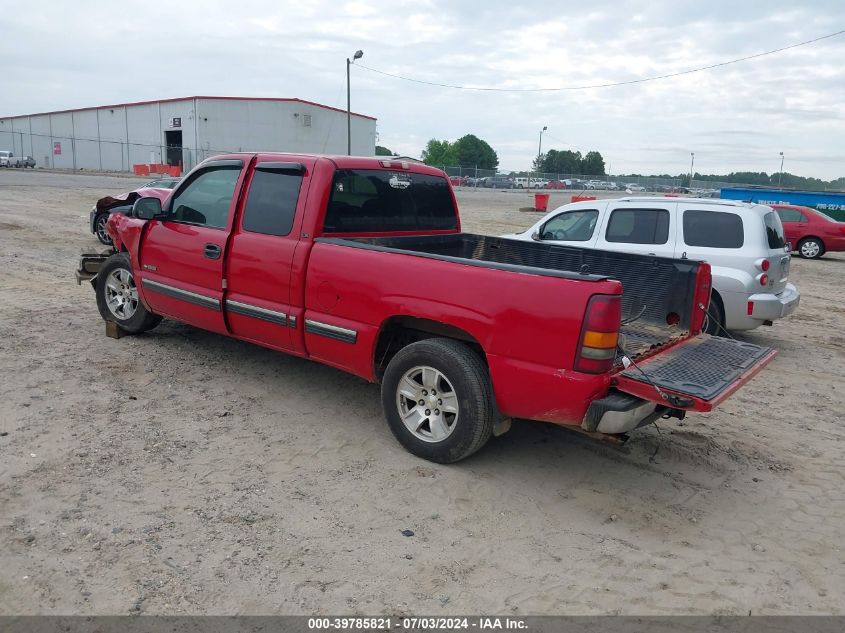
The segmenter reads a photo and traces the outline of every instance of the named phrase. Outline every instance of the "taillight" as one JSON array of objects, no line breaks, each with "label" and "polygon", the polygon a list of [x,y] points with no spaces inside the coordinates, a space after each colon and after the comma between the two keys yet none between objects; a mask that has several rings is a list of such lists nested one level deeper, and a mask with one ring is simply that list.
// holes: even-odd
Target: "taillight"
[{"label": "taillight", "polygon": [[711,298],[712,274],[711,268],[709,264],[705,262],[701,262],[696,277],[696,289],[692,317],[690,323],[690,332],[695,335],[699,334],[703,327],[707,310],[709,306]]},{"label": "taillight", "polygon": [[764,259],[761,264],[761,268],[764,272],[768,271],[770,267],[770,263],[768,259]]},{"label": "taillight", "polygon": [[767,274],[764,273],[758,276],[758,280],[761,286],[767,286],[768,284],[769,278]]},{"label": "taillight", "polygon": [[591,373],[604,373],[612,369],[615,359],[621,320],[621,297],[617,295],[594,295],[589,301],[580,337],[575,364],[576,371]]}]

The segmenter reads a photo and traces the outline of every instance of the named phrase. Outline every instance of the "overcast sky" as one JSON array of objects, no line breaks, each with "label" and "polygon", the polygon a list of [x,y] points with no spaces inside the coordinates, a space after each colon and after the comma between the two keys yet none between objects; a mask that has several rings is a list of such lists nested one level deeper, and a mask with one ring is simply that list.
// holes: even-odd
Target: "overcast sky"
[{"label": "overcast sky", "polygon": [[[471,86],[509,88],[567,87],[628,80],[675,72],[765,51],[845,29],[843,0],[686,2],[663,0],[563,2],[389,1],[324,2],[271,0],[179,2],[169,3],[87,0],[30,2],[4,2],[0,17],[0,115],[202,94],[297,97],[345,108],[345,57],[362,48],[362,64],[384,71],[430,81]],[[540,128],[547,125],[543,148],[600,150],[613,173],[680,173],[689,170],[690,152],[695,152],[695,170],[708,174],[744,170],[777,172],[783,150],[786,172],[829,179],[845,175],[845,36],[723,68],[644,84],[577,91],[522,93],[451,90],[401,81],[352,67],[352,110],[378,117],[379,144],[417,158],[430,137],[451,140],[470,132],[488,141],[498,153],[502,169],[525,169],[536,155]]]}]

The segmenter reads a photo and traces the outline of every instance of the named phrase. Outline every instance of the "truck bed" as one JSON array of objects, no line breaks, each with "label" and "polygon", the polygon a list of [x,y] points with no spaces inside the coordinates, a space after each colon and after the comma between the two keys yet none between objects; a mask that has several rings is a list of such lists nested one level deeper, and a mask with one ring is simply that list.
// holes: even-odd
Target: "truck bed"
[{"label": "truck bed", "polygon": [[526,274],[537,274],[589,281],[615,279],[623,284],[623,323],[621,343],[628,355],[634,358],[648,356],[649,352],[688,335],[692,312],[698,263],[693,261],[580,248],[536,242],[527,242],[467,233],[442,235],[372,238],[317,238],[320,242],[432,258],[464,264],[485,266]]}]

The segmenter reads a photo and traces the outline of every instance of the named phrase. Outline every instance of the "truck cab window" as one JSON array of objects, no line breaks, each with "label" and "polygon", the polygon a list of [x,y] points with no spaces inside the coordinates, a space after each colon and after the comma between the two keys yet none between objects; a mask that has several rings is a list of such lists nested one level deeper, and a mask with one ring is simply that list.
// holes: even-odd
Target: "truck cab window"
[{"label": "truck cab window", "polygon": [[302,174],[259,169],[254,172],[247,199],[242,224],[244,231],[280,236],[288,235],[292,228],[302,180]]},{"label": "truck cab window", "polygon": [[445,177],[400,171],[351,169],[341,169],[336,172],[324,222],[324,233],[340,233],[451,230],[457,228],[457,213],[453,200],[449,183]]},{"label": "truck cab window", "polygon": [[610,242],[639,244],[666,244],[668,240],[670,217],[669,212],[664,209],[616,209],[612,211],[606,232],[606,240]]},{"label": "truck cab window", "polygon": [[179,222],[209,226],[215,228],[225,228],[228,223],[229,212],[235,188],[240,172],[240,168],[232,167],[220,167],[201,172],[174,196],[171,207],[171,214],[169,220]]}]

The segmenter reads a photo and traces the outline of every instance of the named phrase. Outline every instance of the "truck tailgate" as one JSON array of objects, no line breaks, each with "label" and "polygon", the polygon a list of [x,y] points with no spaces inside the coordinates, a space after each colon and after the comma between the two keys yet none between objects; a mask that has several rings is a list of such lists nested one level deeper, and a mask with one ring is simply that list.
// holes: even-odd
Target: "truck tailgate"
[{"label": "truck tailgate", "polygon": [[635,365],[630,366],[615,376],[616,387],[620,390],[645,399],[678,408],[700,411],[709,411],[733,393],[770,362],[778,353],[773,349],[741,341],[701,334]]}]

